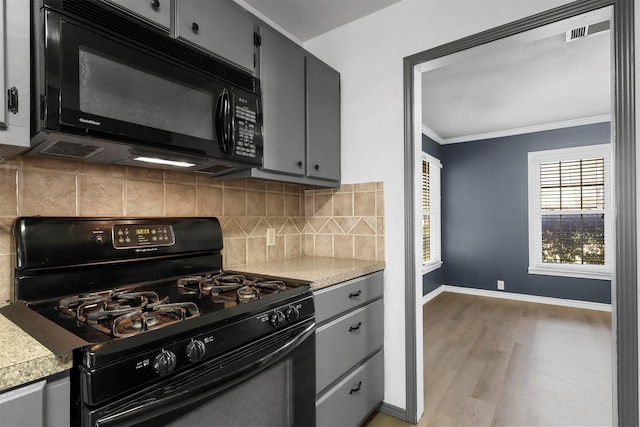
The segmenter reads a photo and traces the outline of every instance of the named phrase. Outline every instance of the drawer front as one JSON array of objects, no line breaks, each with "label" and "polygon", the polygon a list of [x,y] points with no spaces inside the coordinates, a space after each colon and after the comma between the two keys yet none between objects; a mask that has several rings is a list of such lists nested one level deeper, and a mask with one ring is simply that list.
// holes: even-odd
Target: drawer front
[{"label": "drawer front", "polygon": [[383,352],[379,351],[374,356],[331,389],[316,401],[316,422],[318,427],[329,426],[355,426],[360,424],[364,419],[383,399]]},{"label": "drawer front", "polygon": [[364,304],[373,299],[382,296],[383,292],[383,272],[377,272],[377,273],[354,279],[345,283],[320,290],[314,293],[314,298],[316,314],[316,322],[319,324],[342,313]]},{"label": "drawer front", "polygon": [[371,303],[320,327],[316,331],[316,393],[319,393],[365,358],[383,346],[383,300],[379,299]]}]

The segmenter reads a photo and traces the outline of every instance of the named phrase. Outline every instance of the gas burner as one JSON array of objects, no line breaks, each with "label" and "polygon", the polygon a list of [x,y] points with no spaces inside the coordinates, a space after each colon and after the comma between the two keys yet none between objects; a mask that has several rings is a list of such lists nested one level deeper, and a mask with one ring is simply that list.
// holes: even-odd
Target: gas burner
[{"label": "gas burner", "polygon": [[115,337],[123,337],[154,329],[186,319],[199,316],[199,310],[196,304],[191,302],[183,302],[170,304],[168,296],[161,300],[155,291],[110,290],[104,292],[78,295],[60,300],[57,308],[64,313],[73,317],[81,324],[86,324],[99,331]]},{"label": "gas burner", "polygon": [[208,274],[200,276],[190,276],[178,279],[177,284],[180,293],[187,294],[197,294],[210,295],[214,302],[222,302],[226,304],[234,300],[237,304],[244,304],[259,299],[265,294],[272,294],[286,291],[287,287],[283,281],[277,280],[271,280],[253,277],[248,277],[241,274],[229,274],[221,273],[216,275]]}]

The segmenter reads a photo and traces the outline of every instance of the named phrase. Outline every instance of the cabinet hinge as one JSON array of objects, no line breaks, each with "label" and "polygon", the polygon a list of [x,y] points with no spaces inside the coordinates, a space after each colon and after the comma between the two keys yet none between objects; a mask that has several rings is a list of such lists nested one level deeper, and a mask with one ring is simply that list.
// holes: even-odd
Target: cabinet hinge
[{"label": "cabinet hinge", "polygon": [[12,87],[8,90],[7,103],[8,111],[12,112],[13,114],[17,114],[19,110],[19,106],[18,91],[16,87]]},{"label": "cabinet hinge", "polygon": [[260,35],[256,32],[254,32],[254,46],[257,47],[261,46],[261,35]]}]

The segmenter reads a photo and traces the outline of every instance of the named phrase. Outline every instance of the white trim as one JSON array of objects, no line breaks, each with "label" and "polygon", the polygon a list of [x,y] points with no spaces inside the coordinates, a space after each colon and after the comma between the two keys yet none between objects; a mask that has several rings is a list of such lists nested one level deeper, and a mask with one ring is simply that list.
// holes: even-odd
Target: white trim
[{"label": "white trim", "polygon": [[422,128],[422,133],[442,145],[498,138],[524,134],[540,132],[551,130],[588,125],[590,124],[610,122],[612,117],[608,114],[544,124],[503,130],[478,134],[467,135],[455,137],[445,138],[441,136],[431,129],[423,125]]},{"label": "white trim", "polygon": [[[587,278],[606,280],[611,280],[611,272],[615,262],[613,239],[615,231],[613,227],[613,208],[612,203],[614,191],[612,177],[613,171],[611,149],[611,143],[528,152],[528,237],[529,255],[528,274],[550,275],[566,277]],[[542,214],[540,198],[540,175],[539,171],[541,163],[570,160],[603,156],[605,160],[605,204],[602,212],[605,216],[605,264],[601,266],[543,263],[541,257],[542,252],[541,241],[542,230],[541,220]],[[561,213],[571,213],[569,210]]]},{"label": "white trim", "polygon": [[441,286],[423,297],[423,305],[442,293],[447,292],[487,297],[513,300],[520,301],[560,306],[601,311],[607,312],[611,312],[611,304],[599,303],[575,300],[539,296],[499,291],[463,287],[451,285],[441,285]]},{"label": "white trim", "polygon": [[443,264],[442,260],[432,260],[434,261],[429,261],[422,264],[422,274],[426,274],[435,270],[439,269],[442,265]]}]

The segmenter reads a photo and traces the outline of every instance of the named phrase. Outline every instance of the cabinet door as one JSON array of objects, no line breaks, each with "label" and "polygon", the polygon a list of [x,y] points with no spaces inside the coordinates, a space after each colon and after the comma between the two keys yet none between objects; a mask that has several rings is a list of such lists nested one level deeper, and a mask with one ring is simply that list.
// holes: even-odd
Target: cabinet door
[{"label": "cabinet door", "polygon": [[47,382],[43,380],[36,383],[20,387],[0,394],[0,425],[3,426],[43,426],[44,387]]},{"label": "cabinet door", "polygon": [[[30,62],[29,55],[24,54],[29,51],[30,24],[29,13],[30,2],[22,1],[0,0],[0,17],[6,17],[5,25],[0,25],[0,98],[0,160],[10,158],[27,149],[30,144],[29,102],[30,98]],[[8,104],[8,93],[10,89],[14,94],[10,111]]]},{"label": "cabinet door", "polygon": [[254,68],[254,21],[227,1],[195,0],[176,0],[176,32],[177,36],[205,49],[252,72]]},{"label": "cabinet door", "polygon": [[128,11],[132,12],[136,15],[159,25],[168,31],[170,27],[171,19],[170,0],[108,0],[111,2]]},{"label": "cabinet door", "polygon": [[305,58],[304,52],[296,45],[286,38],[263,26],[260,31],[262,39],[260,57],[260,78],[262,87],[264,142],[264,148],[263,169],[265,170],[301,176],[305,175]]},{"label": "cabinet door", "polygon": [[326,64],[311,56],[307,56],[306,64],[307,82],[307,134],[308,154],[307,175],[311,177],[339,181],[340,177],[340,77],[338,73]]}]

